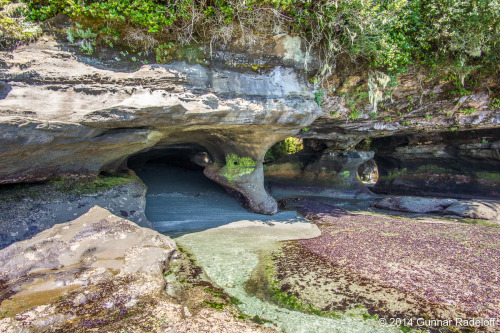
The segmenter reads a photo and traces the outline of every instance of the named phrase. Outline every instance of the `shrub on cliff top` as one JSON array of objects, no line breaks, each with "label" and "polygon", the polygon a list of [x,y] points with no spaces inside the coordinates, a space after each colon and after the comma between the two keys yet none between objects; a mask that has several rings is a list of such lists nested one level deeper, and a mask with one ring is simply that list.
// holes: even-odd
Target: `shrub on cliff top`
[{"label": "shrub on cliff top", "polygon": [[95,24],[116,27],[123,32],[132,26],[140,30],[143,36],[149,35],[164,42],[218,41],[228,42],[234,35],[252,39],[255,34],[268,33],[293,33],[303,37],[308,51],[315,50],[320,54],[322,64],[318,74],[327,75],[335,66],[338,54],[349,54],[353,60],[367,61],[372,68],[379,68],[391,73],[404,72],[410,65],[417,63],[431,67],[449,65],[462,80],[473,69],[486,65],[497,71],[500,52],[500,5],[499,1],[479,0],[462,1],[458,0],[353,0],[347,1],[271,0],[74,0],[23,0],[28,7],[27,14],[31,20],[38,21],[45,20],[61,12],[65,13],[76,19],[90,19]]},{"label": "shrub on cliff top", "polygon": [[26,5],[22,3],[18,3],[8,0],[0,0],[0,44],[5,47],[8,47],[20,43],[36,39],[42,32],[39,26],[31,22],[27,21],[23,14],[26,9]]}]

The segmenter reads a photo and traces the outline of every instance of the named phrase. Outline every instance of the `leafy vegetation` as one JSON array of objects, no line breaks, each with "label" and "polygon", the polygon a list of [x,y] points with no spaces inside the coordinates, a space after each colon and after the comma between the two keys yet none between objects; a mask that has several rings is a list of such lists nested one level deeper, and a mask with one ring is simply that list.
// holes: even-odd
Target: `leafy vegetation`
[{"label": "leafy vegetation", "polygon": [[356,109],[352,109],[349,114],[348,116],[352,121],[357,120],[359,116],[360,116],[362,112],[361,111]]},{"label": "leafy vegetation", "polygon": [[[472,71],[481,68],[495,69],[500,59],[500,3],[496,1],[475,0],[469,1],[447,0],[363,0],[341,1],[271,0],[142,0],[89,0],[85,1],[63,0],[24,0],[27,7],[25,12],[31,21],[44,21],[60,13],[64,13],[99,30],[107,27],[116,30],[131,47],[152,49],[165,43],[186,44],[196,41],[217,41],[228,42],[234,35],[252,39],[257,34],[285,32],[300,35],[305,42],[308,51],[316,50],[322,60],[318,73],[320,77],[331,73],[340,54],[347,54],[354,60],[358,59],[365,62],[372,68],[381,69],[388,73],[396,74],[404,72],[415,63],[431,68],[442,67],[448,68],[462,85],[466,76]],[[111,34],[103,33],[102,39],[109,39]]]},{"label": "leafy vegetation", "polygon": [[97,34],[93,32],[91,28],[83,29],[81,24],[77,23],[75,27],[66,29],[67,36],[67,40],[72,44],[76,43],[79,44],[80,50],[84,53],[88,55],[93,54],[94,50],[95,43],[95,39],[97,36]]},{"label": "leafy vegetation", "polygon": [[494,108],[499,108],[500,106],[500,99],[494,98],[491,101],[491,106]]},{"label": "leafy vegetation", "polygon": [[484,171],[482,172],[478,172],[476,173],[477,177],[482,178],[480,179],[485,179],[493,181],[500,181],[500,173],[498,172],[488,172]]},{"label": "leafy vegetation", "polygon": [[436,165],[430,164],[426,165],[420,165],[416,171],[418,173],[428,173],[445,174],[450,173],[453,171],[451,169],[440,167]]},{"label": "leafy vegetation", "polygon": [[462,109],[458,112],[465,114],[472,114],[476,112],[477,110],[473,108],[470,108],[466,109]]},{"label": "leafy vegetation", "polygon": [[266,153],[265,160],[268,161],[273,161],[278,159],[284,156],[289,155],[296,153],[300,151],[304,148],[302,139],[293,137],[289,137],[284,140],[277,143],[272,146]]},{"label": "leafy vegetation", "polygon": [[407,168],[404,168],[400,170],[397,169],[390,172],[387,176],[384,176],[378,177],[382,180],[386,180],[391,181],[402,175],[406,174],[407,172]]},{"label": "leafy vegetation", "polygon": [[4,47],[10,47],[20,43],[27,42],[35,39],[42,34],[42,30],[38,25],[26,20],[24,13],[27,8],[23,3],[16,3],[10,0],[0,0],[0,45]]}]

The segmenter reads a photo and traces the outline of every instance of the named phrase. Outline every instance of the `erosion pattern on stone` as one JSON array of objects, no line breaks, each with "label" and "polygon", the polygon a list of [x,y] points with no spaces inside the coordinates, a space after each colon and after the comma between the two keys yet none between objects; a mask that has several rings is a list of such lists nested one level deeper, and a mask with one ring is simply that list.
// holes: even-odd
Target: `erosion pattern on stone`
[{"label": "erosion pattern on stone", "polygon": [[[341,149],[317,147],[312,143],[318,144],[319,140],[314,142],[310,140],[305,142],[305,149],[292,155],[286,156],[265,166],[265,172],[266,180],[271,187],[272,193],[279,196],[308,195],[351,198],[358,198],[372,194],[358,178],[358,167],[375,156],[373,151],[362,151],[354,149]],[[328,146],[328,142],[321,142],[323,146]]]},{"label": "erosion pattern on stone", "polygon": [[33,191],[40,192],[36,200],[30,199],[23,195],[21,199],[15,200],[2,192],[0,216],[0,249],[15,242],[29,238],[41,231],[50,228],[56,224],[70,221],[80,216],[96,205],[104,208],[116,215],[124,217],[142,227],[153,228],[144,213],[146,204],[145,195],[147,188],[140,180],[135,179],[128,183],[91,194],[81,194],[55,190],[48,184],[38,184]]},{"label": "erosion pattern on stone", "polygon": [[394,193],[410,195],[429,195],[450,196],[468,198],[475,198],[479,197],[495,199],[500,199],[500,129],[493,130],[473,130],[461,132],[403,135],[377,139],[373,141],[373,146],[377,151],[375,159],[379,169],[379,179],[374,188],[379,193]]},{"label": "erosion pattern on stone", "polygon": [[418,213],[436,213],[461,216],[465,218],[489,220],[492,222],[496,222],[500,221],[500,202],[489,200],[463,200],[453,199],[433,198],[411,197],[389,197],[376,200],[370,205],[377,208],[398,211]]},{"label": "erosion pattern on stone", "polygon": [[[3,66],[0,76],[4,93],[0,103],[0,183],[10,183],[42,180],[59,175],[94,174],[103,171],[126,167],[126,160],[136,153],[151,149],[160,149],[179,144],[200,144],[210,156],[210,167],[206,175],[231,190],[240,194],[250,209],[271,214],[277,212],[276,203],[263,188],[262,161],[265,153],[272,144],[296,133],[300,127],[308,125],[320,114],[320,108],[314,101],[314,94],[308,85],[304,74],[294,69],[276,66],[261,72],[232,70],[177,62],[167,65],[146,65],[135,71],[103,69],[107,64],[95,62],[91,65],[77,59],[69,52],[61,51],[55,40],[22,46],[10,54],[2,53]],[[248,172],[228,174],[223,170],[229,157],[234,154],[239,158],[248,158],[254,161],[254,168]]]},{"label": "erosion pattern on stone", "polygon": [[[176,276],[172,269],[178,265],[187,270],[174,242],[168,237],[119,217],[102,208],[96,206],[76,220],[55,226],[26,241],[16,243],[0,251],[0,332],[36,332],[87,332],[96,330],[110,332],[132,331],[136,332],[199,331],[259,332],[272,330],[261,329],[256,325],[239,320],[228,310],[216,311],[202,304],[204,295],[198,293],[200,305],[194,295],[185,304],[180,290],[185,292],[186,284],[175,283]],[[202,280],[202,290],[211,284]],[[172,298],[166,297],[165,286],[168,290]],[[169,281],[163,275],[168,271]]]},{"label": "erosion pattern on stone", "polygon": [[[319,63],[313,53],[308,54],[298,38],[287,36],[266,36],[265,47],[246,45],[244,41],[236,41],[227,50],[210,52],[210,66],[177,62],[166,65],[147,65],[137,68],[137,63],[81,56],[64,50],[72,48],[67,43],[47,38],[0,55],[0,184],[43,180],[60,175],[80,175],[124,168],[129,157],[148,150],[159,150],[188,145],[199,147],[208,156],[202,163],[206,175],[238,196],[250,210],[273,215],[277,209],[276,201],[267,193],[263,184],[263,158],[270,145],[289,136],[298,135],[321,149],[314,151],[312,158],[309,152],[275,164],[267,171],[274,189],[286,192],[281,183],[296,183],[298,191],[306,192],[312,189],[319,195],[336,196],[340,193],[352,197],[369,193],[357,179],[357,167],[372,156],[376,159],[381,176],[375,190],[379,192],[404,192],[410,194],[449,194],[469,196],[499,197],[500,176],[499,167],[500,110],[486,90],[497,90],[495,82],[485,82],[482,90],[466,96],[451,94],[454,84],[429,78],[422,81],[421,73],[409,72],[398,79],[400,83],[383,100],[384,107],[377,111],[367,98],[358,100],[355,95],[361,92],[368,96],[370,73],[365,69],[350,73],[348,69],[337,68],[328,79],[337,94],[322,102],[315,98],[321,91],[306,80]],[[351,115],[348,104],[354,97],[357,101],[358,118]],[[252,163],[238,163],[250,159]]]}]

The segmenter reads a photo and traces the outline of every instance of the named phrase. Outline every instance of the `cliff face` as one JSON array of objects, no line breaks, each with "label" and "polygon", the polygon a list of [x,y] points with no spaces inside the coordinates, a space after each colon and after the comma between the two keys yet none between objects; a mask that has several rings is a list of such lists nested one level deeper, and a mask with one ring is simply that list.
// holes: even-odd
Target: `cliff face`
[{"label": "cliff face", "polygon": [[[140,65],[136,62],[119,60],[112,52],[105,56],[104,51],[92,58],[81,56],[64,43],[48,37],[10,52],[1,52],[0,92],[0,184],[32,182],[62,176],[94,175],[104,171],[126,169],[129,157],[148,151],[154,154],[177,147],[187,147],[192,161],[205,167],[205,175],[237,195],[250,210],[267,214],[277,213],[277,203],[264,189],[263,159],[267,150],[276,142],[293,135],[308,139],[311,149],[269,167],[267,175],[271,183],[313,189],[316,194],[335,195],[337,189],[355,195],[369,193],[357,178],[357,167],[374,156],[382,177],[375,188],[387,193],[410,184],[408,180],[398,185],[399,170],[424,170],[424,165],[453,163],[467,165],[457,174],[466,175],[465,169],[480,165],[488,180],[488,191],[479,191],[481,174],[473,177],[477,191],[469,191],[470,195],[481,192],[487,196],[498,197],[498,148],[500,121],[497,81],[489,79],[473,91],[465,91],[448,80],[411,73],[401,78],[399,85],[388,88],[386,79],[378,73],[358,72],[355,76],[346,69],[329,77],[331,89],[322,100],[323,92],[308,83],[306,67],[315,67],[314,59],[306,57],[299,40],[288,35],[264,40],[259,46],[235,42],[227,50],[216,50],[205,64],[175,62],[165,65]],[[449,185],[430,191],[428,184],[414,180],[415,193],[442,193],[446,190],[463,190]],[[426,149],[455,150],[452,159],[442,154],[415,156],[415,151],[422,153]],[[466,141],[455,143],[457,135],[474,130],[488,130],[484,137],[468,135]],[[440,182],[456,183],[458,179],[440,177]]]},{"label": "cliff face", "polygon": [[276,213],[276,203],[265,191],[263,185],[262,160],[268,148],[276,142],[297,133],[298,129],[311,123],[320,113],[320,107],[313,101],[314,96],[301,73],[296,70],[277,66],[261,72],[251,70],[237,71],[211,66],[192,65],[181,62],[164,65],[145,65],[134,71],[124,65],[122,70],[104,68],[105,62],[84,63],[68,52],[61,51],[55,41],[42,41],[18,49],[13,53],[2,53],[2,98],[0,102],[0,164],[0,183],[26,182],[43,180],[56,176],[90,174],[126,167],[127,158],[139,152],[181,144],[197,144],[204,148],[210,157],[205,174],[228,188],[241,194],[250,209],[263,213]]}]

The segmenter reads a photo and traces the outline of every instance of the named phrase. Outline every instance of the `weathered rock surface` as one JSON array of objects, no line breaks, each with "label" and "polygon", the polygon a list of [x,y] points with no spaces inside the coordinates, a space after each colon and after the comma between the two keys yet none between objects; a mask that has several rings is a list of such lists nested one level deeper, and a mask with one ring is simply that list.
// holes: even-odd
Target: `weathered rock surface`
[{"label": "weathered rock surface", "polygon": [[87,194],[80,194],[69,191],[59,191],[49,184],[39,184],[32,187],[30,192],[23,193],[21,188],[17,196],[24,196],[20,200],[6,191],[2,192],[0,216],[0,249],[17,241],[24,240],[33,236],[41,231],[50,228],[56,224],[70,221],[84,214],[92,207],[97,205],[108,210],[113,214],[123,217],[138,224],[139,226],[153,228],[144,213],[146,204],[145,196],[146,192],[146,187],[139,179],[135,178],[126,184],[117,186],[109,189]]},{"label": "weathered rock surface", "polygon": [[[323,142],[328,149],[307,168],[302,159],[299,174],[322,182],[309,185],[327,196],[350,187],[351,196],[369,192],[357,180],[354,164],[339,166],[342,161],[367,161],[369,156],[359,159],[345,158],[354,151],[373,151],[382,176],[375,188],[377,192],[422,195],[456,195],[500,198],[498,175],[470,175],[476,171],[493,173],[498,170],[499,108],[493,98],[497,97],[498,82],[491,78],[465,96],[457,92],[453,82],[424,76],[420,73],[411,72],[399,78],[399,85],[388,87],[383,75],[349,67],[341,68],[328,79],[331,90],[318,106],[321,90],[308,84],[306,68],[316,68],[314,57],[309,57],[297,38],[289,36],[268,37],[266,43],[252,46],[235,39],[226,51],[216,50],[205,65],[176,62],[166,65],[148,65],[138,66],[138,62],[117,60],[109,55],[103,59],[80,56],[70,52],[71,46],[49,37],[0,56],[0,184],[38,181],[61,175],[73,176],[127,168],[127,160],[132,156],[150,150],[163,150],[182,145],[197,145],[207,155],[205,175],[238,196],[249,209],[259,213],[272,214],[277,211],[276,201],[267,193],[263,183],[263,159],[266,151],[276,142],[292,135]],[[451,164],[468,166],[436,177],[416,169],[427,164]],[[234,165],[228,166],[228,156],[253,160],[252,168],[236,171]],[[323,164],[336,164],[332,171],[335,175],[322,173]],[[474,131],[481,131],[481,139],[473,140]],[[407,168],[408,178],[397,173]],[[381,98],[372,104],[374,95]],[[365,144],[374,139],[374,145]]]},{"label": "weathered rock surface", "polygon": [[432,213],[441,212],[448,207],[453,204],[459,201],[455,199],[424,198],[420,197],[390,197],[376,200],[371,206],[382,209],[397,211],[409,212],[416,213]]},{"label": "weathered rock surface", "polygon": [[172,331],[203,330],[249,332],[261,331],[257,326],[239,321],[228,311],[216,311],[205,307],[194,311],[190,304],[196,301],[193,297],[189,303],[181,304],[167,297],[164,290],[167,283],[164,274],[180,255],[171,239],[152,230],[139,227],[133,223],[113,215],[108,211],[96,206],[76,220],[55,226],[26,241],[16,243],[0,251],[0,332],[86,332],[94,330],[120,332],[125,330],[159,332]]},{"label": "weathered rock surface", "polygon": [[459,216],[465,218],[489,220],[493,222],[500,221],[500,202],[488,200],[468,200],[446,199],[433,198],[411,197],[387,197],[389,198],[378,199],[373,202],[371,206],[381,209],[415,213],[436,213]]},{"label": "weathered rock surface", "polygon": [[266,181],[271,188],[273,194],[282,197],[297,195],[306,195],[349,198],[359,198],[373,195],[359,179],[357,171],[360,165],[372,159],[375,154],[371,151],[343,150],[313,146],[311,141],[305,141],[306,148],[302,151],[282,158],[265,166]]},{"label": "weathered rock surface", "polygon": [[[78,58],[65,51],[52,39],[17,48],[13,53],[0,53],[2,61],[0,77],[2,93],[0,101],[0,183],[37,181],[60,175],[91,174],[123,167],[128,157],[144,150],[186,143],[202,145],[210,155],[213,163],[207,176],[237,192],[245,199],[249,208],[262,213],[276,213],[276,202],[266,194],[262,182],[262,159],[268,148],[277,141],[297,133],[299,127],[309,125],[321,112],[303,74],[292,68],[276,67],[254,71],[250,69],[230,70],[213,66],[192,65],[180,62],[164,65],[146,65],[134,70],[136,63],[123,64],[121,71],[100,61]],[[229,181],[221,171],[229,154],[250,158],[256,162],[252,174],[241,180],[237,177]]]},{"label": "weathered rock surface", "polygon": [[[500,107],[492,99],[499,96],[491,93],[499,88],[497,77],[481,82],[481,90],[476,87],[466,95],[459,93],[454,83],[435,76],[427,76],[420,71],[412,71],[399,77],[396,85],[381,85],[375,78],[374,74],[365,70],[345,69],[339,68],[338,73],[334,73],[329,81],[329,88],[336,93],[323,99],[322,108],[323,114],[308,127],[308,131],[301,131],[300,136],[304,138],[327,140],[335,142],[338,148],[352,148],[363,139],[420,133],[434,133],[475,129],[488,129],[500,127]],[[378,92],[380,100],[374,104],[370,102],[370,92],[374,97]],[[374,84],[370,87],[370,76]],[[351,115],[357,110],[356,116]]]},{"label": "weathered rock surface", "polygon": [[466,218],[479,219],[483,219],[493,221],[500,221],[500,202],[496,202],[483,200],[472,200],[468,201],[460,201],[453,204],[448,207],[444,211],[444,213],[448,214],[461,216]]},{"label": "weathered rock surface", "polygon": [[493,130],[476,130],[457,132],[395,136],[373,140],[372,146],[376,151],[375,158],[379,171],[379,179],[373,190],[379,193],[409,195],[428,195],[446,197],[500,199],[500,155],[499,151],[500,129]]}]

